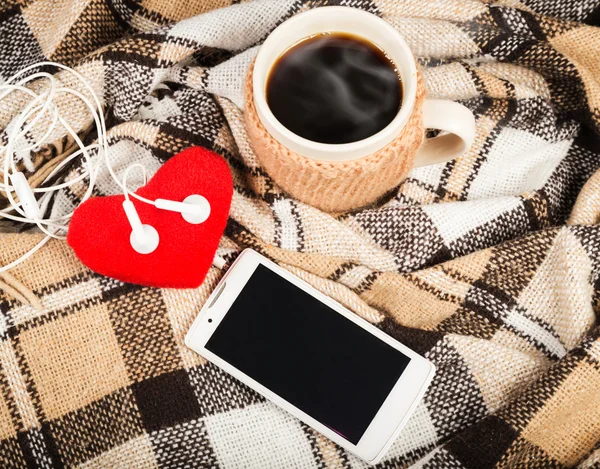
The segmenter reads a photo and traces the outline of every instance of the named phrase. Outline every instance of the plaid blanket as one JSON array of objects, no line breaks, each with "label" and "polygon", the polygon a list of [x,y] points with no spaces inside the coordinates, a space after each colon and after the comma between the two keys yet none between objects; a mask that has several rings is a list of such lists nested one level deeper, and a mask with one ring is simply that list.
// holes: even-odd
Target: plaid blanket
[{"label": "plaid blanket", "polygon": [[[190,145],[203,145],[225,156],[233,170],[235,189],[230,219],[218,252],[230,263],[242,248],[252,246],[436,363],[438,372],[421,405],[379,468],[457,469],[600,468],[600,232],[600,46],[600,6],[596,0],[551,1],[535,0],[348,0],[342,3],[381,15],[403,34],[420,62],[429,97],[459,100],[477,115],[477,137],[472,150],[454,162],[413,170],[407,180],[378,204],[356,212],[332,215],[295,201],[277,187],[254,158],[244,128],[243,78],[262,41],[274,27],[301,10],[335,2],[308,0],[269,0],[240,3],[227,0],[5,0],[0,8],[0,81],[30,63],[48,58],[77,66],[102,98],[110,123],[110,158],[120,171],[133,161],[144,163],[151,174],[168,158]],[[0,294],[0,463],[1,467],[168,468],[201,467],[246,468],[362,468],[363,463],[184,347],[183,336],[222,273],[213,268],[198,290],[149,289],[114,281],[86,270],[63,242],[51,242],[12,272]],[[57,134],[54,142],[18,162],[34,186],[74,149],[71,139]],[[41,239],[34,232],[1,235],[0,264],[11,261]],[[76,185],[57,196],[50,210],[57,215],[71,210],[85,189]],[[80,106],[65,99],[64,111],[88,141],[94,138]],[[6,126],[22,102],[5,101],[0,108],[0,129]],[[119,191],[105,172],[99,175],[97,196]],[[74,164],[62,177],[76,178],[81,168]],[[18,285],[34,293],[39,302],[29,301]]]}]

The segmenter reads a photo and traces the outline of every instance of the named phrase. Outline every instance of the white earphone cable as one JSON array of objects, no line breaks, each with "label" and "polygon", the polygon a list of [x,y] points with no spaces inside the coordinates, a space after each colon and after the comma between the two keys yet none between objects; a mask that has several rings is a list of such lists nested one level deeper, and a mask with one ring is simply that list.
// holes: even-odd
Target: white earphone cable
[{"label": "white earphone cable", "polygon": [[[0,157],[4,158],[0,183],[0,190],[8,201],[8,207],[0,210],[0,217],[23,223],[34,224],[47,236],[19,259],[0,267],[0,273],[7,271],[32,255],[52,238],[64,239],[73,211],[67,214],[53,217],[44,217],[50,203],[57,191],[88,181],[86,190],[81,198],[81,203],[88,199],[93,192],[98,171],[103,160],[111,177],[122,190],[127,200],[132,197],[144,203],[155,205],[154,201],[138,195],[127,188],[127,178],[130,170],[136,167],[141,168],[146,181],[146,170],[140,163],[135,163],[125,169],[123,180],[118,178],[109,160],[106,124],[100,101],[90,84],[80,73],[64,65],[51,62],[41,62],[24,68],[0,85],[0,103],[12,93],[22,93],[31,98],[23,110],[18,113],[6,127],[0,141]],[[13,179],[18,172],[17,161],[28,158],[31,151],[48,144],[58,125],[62,126],[77,145],[79,149],[67,157],[49,173],[38,187],[25,189],[34,194],[42,194],[37,201],[37,216],[28,216],[24,200],[17,200],[16,187]],[[66,95],[73,96],[83,103],[91,115],[96,129],[97,142],[86,146],[77,133],[61,114],[59,104]],[[56,76],[46,72],[26,73],[44,66],[49,66],[61,69],[77,79],[78,85],[83,87],[91,97],[91,101],[80,91],[63,86]],[[84,158],[81,174],[55,184],[50,184],[63,168],[80,156]],[[46,117],[50,119],[49,127],[38,140],[31,134]],[[96,162],[90,153],[94,151],[98,155]],[[36,81],[36,87],[27,87]]]},{"label": "white earphone cable", "polygon": [[[10,206],[0,210],[0,217],[21,223],[34,224],[46,235],[40,242],[22,256],[6,265],[0,267],[1,274],[24,261],[36,252],[52,238],[63,239],[74,210],[66,214],[48,218],[44,216],[53,197],[57,192],[88,180],[87,187],[79,203],[86,201],[93,193],[98,171],[103,161],[111,177],[121,189],[127,202],[132,197],[142,202],[156,206],[156,201],[145,198],[128,189],[127,182],[130,171],[136,168],[141,169],[145,185],[147,178],[145,166],[135,162],[125,169],[122,180],[117,177],[109,158],[106,124],[100,101],[91,86],[82,75],[67,66],[51,62],[40,62],[23,69],[8,79],[4,84],[0,84],[0,103],[12,93],[22,93],[32,98],[23,110],[13,118],[0,136],[6,144],[0,144],[0,157],[4,157],[0,187]],[[51,138],[60,123],[79,148],[63,160],[47,175],[38,187],[31,188],[17,168],[17,160],[28,158],[31,151],[51,142]],[[73,96],[83,103],[91,115],[96,129],[97,142],[86,146],[72,127],[61,115],[58,104],[65,94]],[[84,87],[92,98],[92,103],[82,92],[61,85],[60,81],[56,76],[46,72],[26,73],[44,66],[59,68],[75,77]],[[63,168],[80,156],[84,159],[81,174],[59,183],[50,184]],[[30,134],[41,120],[49,116],[51,121],[44,135],[36,140]],[[216,254],[213,265],[221,270],[225,265],[225,260]],[[30,198],[33,207],[16,195],[19,188],[23,191],[22,195]],[[36,89],[44,90],[38,93],[30,86],[36,80]],[[89,154],[96,150],[98,162]],[[34,194],[42,194],[37,201]],[[47,81],[47,89],[41,85]]]}]

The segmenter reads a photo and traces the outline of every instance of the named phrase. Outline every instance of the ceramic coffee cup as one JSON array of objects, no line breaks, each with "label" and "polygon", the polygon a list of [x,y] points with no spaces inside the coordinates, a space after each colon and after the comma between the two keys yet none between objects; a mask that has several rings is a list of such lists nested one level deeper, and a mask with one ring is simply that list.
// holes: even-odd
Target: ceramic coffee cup
[{"label": "ceramic coffee cup", "polygon": [[[349,210],[370,203],[399,183],[413,167],[445,162],[461,155],[472,145],[475,134],[475,120],[471,110],[454,101],[425,99],[425,88],[413,55],[400,33],[384,20],[370,13],[349,7],[332,6],[318,8],[299,14],[281,24],[270,34],[259,51],[246,83],[247,106],[246,113],[247,128],[253,148],[259,159],[276,182],[297,198],[324,210],[335,211]],[[403,99],[397,115],[384,129],[369,137],[352,143],[330,144],[311,141],[292,132],[280,123],[269,108],[266,97],[266,87],[269,74],[279,57],[298,42],[314,35],[327,32],[347,33],[364,38],[384,51],[395,65],[402,81]],[[436,138],[424,139],[424,129],[438,129],[442,131]]]}]

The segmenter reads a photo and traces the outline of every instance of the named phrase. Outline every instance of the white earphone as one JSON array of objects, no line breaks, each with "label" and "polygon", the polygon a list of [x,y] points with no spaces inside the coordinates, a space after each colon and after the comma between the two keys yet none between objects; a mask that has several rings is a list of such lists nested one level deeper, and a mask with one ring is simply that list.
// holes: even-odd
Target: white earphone
[{"label": "white earphone", "polygon": [[[126,168],[124,174],[122,184],[125,199],[123,203],[123,208],[132,229],[130,240],[133,249],[140,254],[148,254],[154,251],[158,247],[160,238],[158,233],[154,227],[150,225],[142,223],[133,203],[130,199],[130,193],[127,189],[127,178],[131,170],[137,167],[142,170],[144,177],[144,184],[147,183],[145,169],[140,163],[134,163]],[[185,220],[191,224],[200,224],[207,220],[210,214],[210,205],[207,199],[200,195],[194,194],[189,196],[182,202],[159,198],[150,203],[156,206],[156,208],[169,211],[180,212]],[[148,199],[137,197],[143,201]]]},{"label": "white earphone", "polygon": [[[160,237],[155,228],[142,223],[131,198],[154,206],[159,209],[180,212],[185,220],[192,224],[204,223],[210,215],[210,203],[202,195],[194,194],[181,201],[163,199],[149,200],[127,189],[127,176],[134,167],[141,167],[146,181],[145,169],[141,164],[135,163],[126,168],[122,182],[118,179],[109,161],[105,121],[100,101],[87,81],[76,71],[61,64],[50,62],[41,62],[25,68],[8,79],[4,84],[0,84],[0,102],[12,93],[20,92],[32,98],[20,113],[16,115],[5,129],[0,141],[0,156],[4,156],[2,171],[4,179],[0,183],[0,192],[4,193],[10,206],[0,210],[0,217],[35,225],[47,236],[27,253],[9,264],[0,267],[0,273],[18,265],[42,247],[51,238],[64,239],[73,213],[49,218],[44,217],[53,195],[58,191],[88,179],[87,189],[81,199],[81,204],[91,196],[101,161],[94,162],[90,152],[95,150],[102,155],[109,174],[121,188],[125,197],[123,207],[132,229],[130,240],[133,250],[141,254],[149,254],[159,246]],[[80,148],[67,157],[48,174],[37,189],[30,186],[24,174],[17,169],[16,161],[20,159],[26,164],[31,151],[47,143],[60,123]],[[77,134],[60,113],[56,102],[65,95],[75,96],[82,102],[92,115],[98,136],[97,143],[85,146]],[[65,86],[53,75],[45,72],[36,72],[26,76],[29,71],[45,66],[53,66],[70,73],[92,98],[93,103],[81,92]],[[74,159],[82,155],[84,159],[82,174],[62,183],[46,186],[59,171]],[[50,120],[47,130],[41,138],[35,139],[31,132],[39,121]],[[48,87],[36,86],[36,91],[26,85],[34,81],[47,81]]]}]

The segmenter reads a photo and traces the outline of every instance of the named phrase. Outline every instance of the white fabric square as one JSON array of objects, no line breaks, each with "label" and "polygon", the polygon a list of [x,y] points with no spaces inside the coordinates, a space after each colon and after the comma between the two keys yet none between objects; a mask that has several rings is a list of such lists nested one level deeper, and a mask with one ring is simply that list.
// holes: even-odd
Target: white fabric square
[{"label": "white fabric square", "polygon": [[296,217],[293,212],[292,201],[286,198],[287,199],[276,199],[273,205],[274,214],[280,222],[280,238],[281,248],[286,249],[294,250],[298,249],[299,233],[299,228],[296,222]]},{"label": "white fabric square", "polygon": [[272,468],[295,467],[308,469],[317,467],[310,444],[298,420],[272,403],[266,402],[208,417],[204,420],[209,439],[222,469],[243,467],[252,468]]},{"label": "white fabric square", "polygon": [[472,98],[481,95],[474,83],[472,77],[467,69],[462,62],[452,62],[447,64],[434,67],[427,67],[422,70],[424,80],[427,85],[427,95],[429,99],[445,99],[456,100]]},{"label": "white fabric square", "polygon": [[447,163],[440,163],[438,164],[425,166],[423,167],[415,168],[409,173],[408,177],[416,179],[431,186],[436,189],[439,185],[443,171]]},{"label": "white fabric square", "polygon": [[566,155],[573,140],[565,140],[553,143],[531,133],[513,128],[504,128],[494,143],[471,185],[468,196],[469,199],[515,195],[541,188],[545,184],[552,173]]},{"label": "white fabric square", "polygon": [[[0,337],[4,337],[8,329],[7,319],[5,315],[3,314],[1,315],[0,316]],[[30,310],[34,309],[32,306],[28,305],[27,306],[23,306],[22,308],[26,308]]]},{"label": "white fabric square", "polygon": [[216,47],[228,50],[244,50],[263,38],[287,15],[294,4],[295,0],[281,0],[276,2],[256,2],[231,6],[225,9],[218,9],[181,21],[171,28],[168,36],[189,39],[203,46]]},{"label": "white fabric square", "polygon": [[460,202],[456,202],[433,204],[421,207],[424,212],[428,215],[446,242],[456,241],[466,234],[482,225],[495,219],[501,215],[517,208],[522,202],[516,197],[503,197]]},{"label": "white fabric square", "polygon": [[250,66],[259,51],[259,45],[247,50],[224,62],[210,69],[207,80],[207,91],[216,95],[230,99],[240,108],[244,108],[244,86],[247,73]]},{"label": "white fabric square", "polygon": [[[401,15],[389,15],[386,19],[400,32],[408,44],[413,54],[417,57],[428,57],[442,59],[451,59],[479,54],[481,50],[462,26],[449,21],[432,20],[431,18],[408,17]],[[456,87],[455,82],[451,81],[445,89],[452,89]],[[437,40],[431,40],[434,36]]]}]

